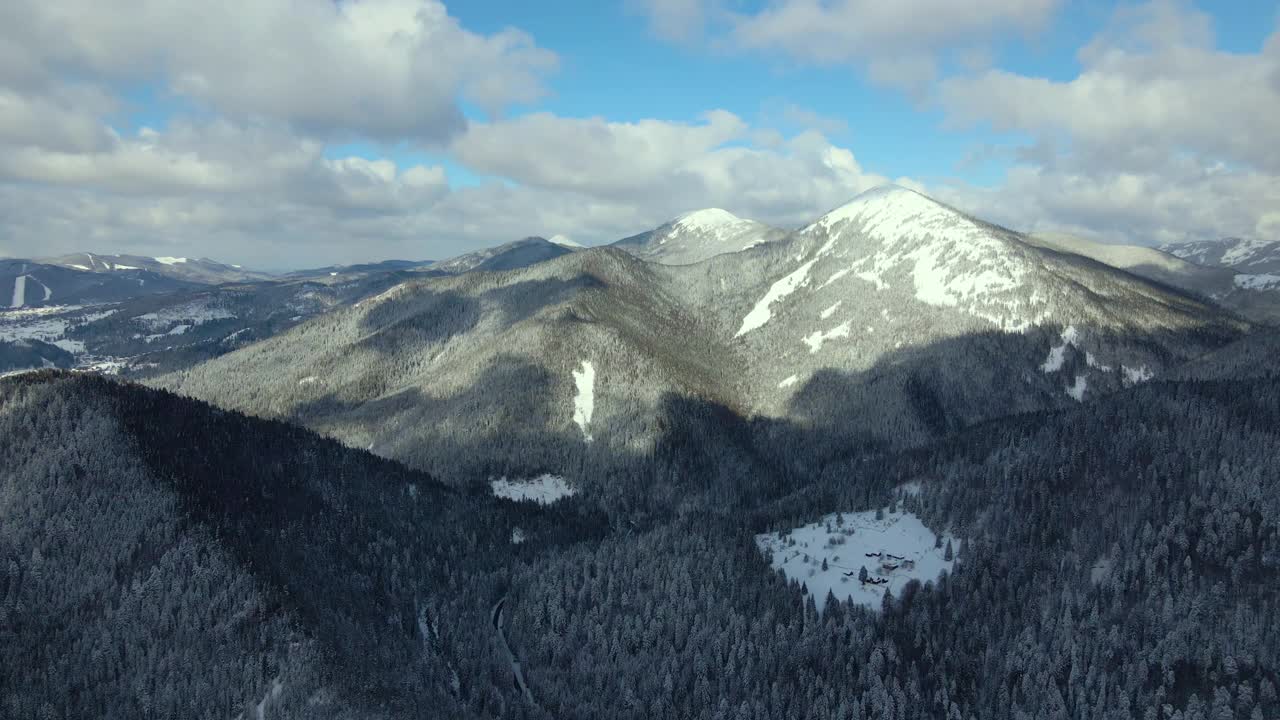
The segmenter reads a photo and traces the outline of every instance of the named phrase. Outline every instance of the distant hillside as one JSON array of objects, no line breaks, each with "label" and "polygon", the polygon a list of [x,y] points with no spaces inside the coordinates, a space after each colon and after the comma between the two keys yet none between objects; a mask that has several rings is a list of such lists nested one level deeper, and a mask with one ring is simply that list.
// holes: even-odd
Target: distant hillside
[{"label": "distant hillside", "polygon": [[36,262],[87,272],[102,273],[116,273],[140,270],[193,283],[216,284],[271,279],[269,274],[247,270],[239,266],[226,264],[205,258],[167,257],[151,257],[132,255],[105,255],[90,253],[77,253],[58,257],[41,259]]},{"label": "distant hillside", "polygon": [[755,221],[739,218],[720,208],[711,208],[685,214],[654,229],[618,241],[612,244],[643,259],[671,265],[682,265],[700,262],[716,255],[738,252],[783,238],[788,232]]}]

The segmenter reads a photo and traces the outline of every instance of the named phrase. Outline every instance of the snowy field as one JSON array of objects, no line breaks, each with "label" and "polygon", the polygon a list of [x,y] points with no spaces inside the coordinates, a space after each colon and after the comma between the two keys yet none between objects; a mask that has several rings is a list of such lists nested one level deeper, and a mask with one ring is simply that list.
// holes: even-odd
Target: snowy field
[{"label": "snowy field", "polygon": [[[876,511],[832,514],[817,522],[784,532],[767,533],[756,536],[757,544],[770,560],[774,569],[783,571],[787,578],[803,583],[822,609],[829,590],[836,597],[879,610],[886,588],[898,597],[909,580],[931,581],[954,565],[954,560],[945,560],[946,545],[951,542],[954,554],[960,551],[960,540],[948,535],[938,536],[910,512],[891,513],[886,509],[881,520],[876,519]],[[859,581],[860,569],[867,569],[868,582]]]},{"label": "snowy field", "polygon": [[517,501],[531,500],[540,504],[549,505],[559,500],[576,494],[576,490],[562,477],[550,474],[545,474],[535,478],[511,480],[504,478],[492,480],[490,484],[494,495],[500,497]]},{"label": "snowy field", "polygon": [[82,342],[66,339],[65,334],[72,323],[87,323],[110,316],[115,310],[111,309],[80,312],[86,309],[81,306],[45,306],[0,312],[0,341],[38,340],[55,345],[74,354],[81,354],[86,351]]}]

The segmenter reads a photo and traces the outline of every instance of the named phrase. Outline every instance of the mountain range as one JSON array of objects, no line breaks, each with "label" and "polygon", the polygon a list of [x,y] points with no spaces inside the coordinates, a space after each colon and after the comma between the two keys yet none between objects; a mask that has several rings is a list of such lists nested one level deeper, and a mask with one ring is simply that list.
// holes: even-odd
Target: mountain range
[{"label": "mountain range", "polygon": [[1264,280],[1269,245],[1234,241],[1153,249],[1005,229],[909,189],[885,185],[789,231],[710,208],[593,249],[536,236],[440,262],[392,261],[238,279],[198,260],[184,277],[117,255],[0,264],[22,282],[23,302],[0,314],[0,375],[0,401],[0,713],[0,717],[401,718],[885,718],[1264,718],[1280,716],[1280,519],[1280,373],[1275,290]]}]

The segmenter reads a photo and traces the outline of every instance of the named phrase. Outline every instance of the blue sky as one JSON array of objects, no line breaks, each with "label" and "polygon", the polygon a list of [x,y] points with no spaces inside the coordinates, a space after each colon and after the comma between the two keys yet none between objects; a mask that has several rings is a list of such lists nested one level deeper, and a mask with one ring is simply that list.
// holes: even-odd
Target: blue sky
[{"label": "blue sky", "polygon": [[142,0],[125,13],[84,0],[19,0],[18,23],[0,32],[0,50],[18,50],[0,70],[0,103],[11,119],[0,127],[0,254],[92,250],[204,255],[274,265],[403,257],[440,257],[530,234],[564,234],[588,243],[607,242],[705,205],[784,226],[800,225],[873,185],[894,180],[1018,229],[1059,229],[1109,241],[1150,244],[1231,234],[1275,239],[1280,232],[1280,138],[1270,117],[1280,116],[1280,55],[1276,2],[977,0],[962,6],[948,0],[561,0],[550,3],[418,0],[236,0],[215,6],[183,0]]}]

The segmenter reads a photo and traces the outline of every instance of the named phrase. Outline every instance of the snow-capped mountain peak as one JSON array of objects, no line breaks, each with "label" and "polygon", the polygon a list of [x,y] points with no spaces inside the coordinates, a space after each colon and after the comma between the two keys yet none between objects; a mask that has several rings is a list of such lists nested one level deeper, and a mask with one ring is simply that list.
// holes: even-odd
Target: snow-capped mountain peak
[{"label": "snow-capped mountain peak", "polygon": [[846,221],[857,221],[862,223],[866,231],[881,238],[895,236],[908,227],[925,227],[954,224],[958,221],[969,221],[963,214],[916,191],[894,184],[885,184],[862,193],[848,203],[827,213],[804,230],[811,231],[819,228],[829,230]]},{"label": "snow-capped mountain peak", "polygon": [[707,208],[686,213],[652,230],[618,241],[616,245],[642,258],[666,264],[678,265],[696,263],[716,255],[741,251],[785,236],[786,232],[753,220],[743,219],[721,208]]},{"label": "snow-capped mountain peak", "polygon": [[583,245],[562,234],[556,234],[549,238],[550,242],[563,247],[578,249],[584,248]]},{"label": "snow-capped mountain peak", "polygon": [[707,208],[686,213],[677,217],[671,224],[684,230],[705,231],[715,231],[723,228],[752,222],[738,217],[728,211],[718,208]]},{"label": "snow-capped mountain peak", "polygon": [[813,256],[814,260],[830,255],[840,259],[839,268],[817,281],[820,288],[848,274],[874,285],[878,291],[891,286],[904,270],[913,284],[914,298],[934,306],[967,306],[978,315],[990,315],[972,306],[972,302],[989,302],[991,294],[1012,291],[1021,283],[1026,271],[1018,243],[1012,236],[918,192],[895,185],[884,185],[863,193],[800,231],[800,235],[822,243]]}]

